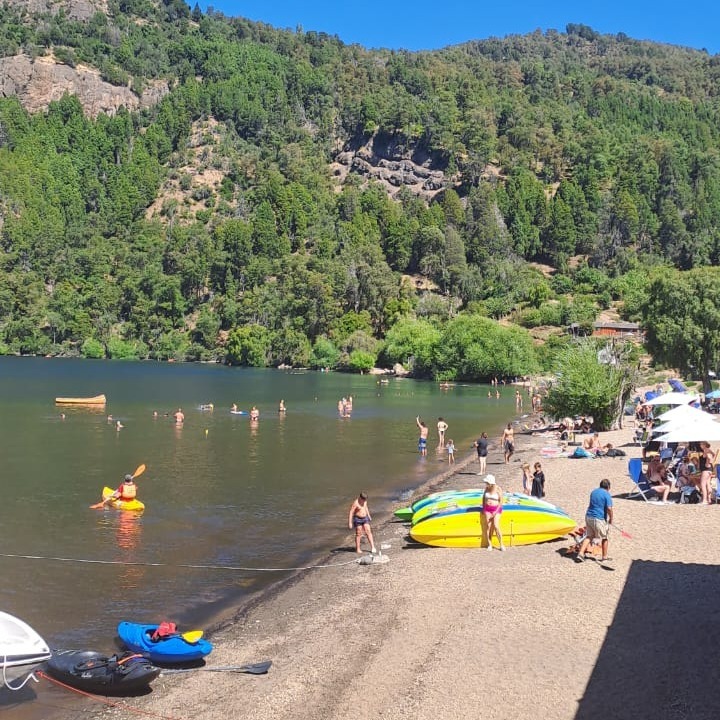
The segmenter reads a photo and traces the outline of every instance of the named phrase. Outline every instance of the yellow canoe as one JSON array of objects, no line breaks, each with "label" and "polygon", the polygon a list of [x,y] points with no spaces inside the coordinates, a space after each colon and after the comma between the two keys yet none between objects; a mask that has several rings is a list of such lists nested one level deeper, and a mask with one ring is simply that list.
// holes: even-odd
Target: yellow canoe
[{"label": "yellow canoe", "polygon": [[102,394],[97,396],[87,397],[55,397],[55,404],[70,404],[93,405],[106,405],[106,396]]},{"label": "yellow canoe", "polygon": [[[444,508],[413,525],[410,534],[413,539],[424,544],[445,547],[464,547],[468,548],[485,547],[483,527],[484,521],[479,503],[474,506]],[[559,538],[569,533],[577,527],[575,521],[558,508],[537,506],[505,504],[500,521],[500,528],[506,546],[533,544]],[[498,546],[497,540],[493,535],[493,546]]]}]

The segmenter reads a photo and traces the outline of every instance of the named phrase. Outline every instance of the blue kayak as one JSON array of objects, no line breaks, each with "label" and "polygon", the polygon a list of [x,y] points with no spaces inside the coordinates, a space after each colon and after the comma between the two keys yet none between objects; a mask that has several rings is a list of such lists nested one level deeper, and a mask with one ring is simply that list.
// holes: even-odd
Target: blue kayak
[{"label": "blue kayak", "polygon": [[[202,638],[192,642],[184,638],[181,633],[163,637],[157,640],[151,639],[159,624],[142,624],[123,621],[118,624],[117,632],[126,647],[136,652],[142,653],[153,662],[163,664],[185,663],[199,660],[205,657],[212,651],[213,647],[210,642]],[[193,633],[187,633],[190,637]]]}]

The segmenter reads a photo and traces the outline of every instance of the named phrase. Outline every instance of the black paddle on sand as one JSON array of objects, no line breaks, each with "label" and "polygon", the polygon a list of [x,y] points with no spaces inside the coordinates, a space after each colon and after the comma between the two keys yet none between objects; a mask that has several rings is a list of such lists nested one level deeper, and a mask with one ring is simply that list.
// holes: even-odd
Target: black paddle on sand
[{"label": "black paddle on sand", "polygon": [[199,671],[222,672],[248,673],[251,674],[266,674],[272,665],[272,661],[263,661],[257,663],[234,666],[217,666],[194,668],[170,669],[163,669],[161,673],[177,673]]}]

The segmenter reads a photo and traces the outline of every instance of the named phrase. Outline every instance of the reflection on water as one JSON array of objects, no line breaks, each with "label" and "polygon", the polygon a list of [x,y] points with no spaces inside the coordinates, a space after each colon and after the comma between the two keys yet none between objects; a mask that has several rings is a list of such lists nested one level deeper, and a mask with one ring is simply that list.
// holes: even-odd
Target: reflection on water
[{"label": "reflection on water", "polygon": [[[142,512],[119,511],[117,514],[117,522],[116,543],[119,548],[128,552],[137,548],[141,538],[142,520]],[[128,560],[134,559],[133,555],[126,555],[123,559]]]}]

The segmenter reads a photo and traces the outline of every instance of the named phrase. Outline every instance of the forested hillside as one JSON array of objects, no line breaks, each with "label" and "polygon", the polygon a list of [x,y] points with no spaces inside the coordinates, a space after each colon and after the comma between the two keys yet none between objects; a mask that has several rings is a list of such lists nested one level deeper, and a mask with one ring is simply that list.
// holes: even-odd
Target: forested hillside
[{"label": "forested hillside", "polygon": [[[0,10],[0,64],[25,71],[0,100],[0,338],[2,351],[121,358],[221,359],[237,364],[326,366],[363,370],[375,364],[409,363],[420,376],[471,378],[524,374],[545,363],[570,322],[589,327],[603,309],[615,308],[627,319],[640,320],[648,282],[665,266],[684,270],[720,264],[720,58],[701,52],[600,34],[581,24],[552,32],[474,42],[434,52],[369,51],[320,33],[287,31],[186,6],[179,0],[111,0],[105,4],[61,2],[39,15],[30,0],[7,0]],[[49,64],[98,74],[103,86],[138,97],[111,114],[90,112],[80,90],[30,114],[22,105]],[[527,328],[555,327],[558,339],[538,350]],[[139,99],[150,88],[164,88],[144,110]]]}]

